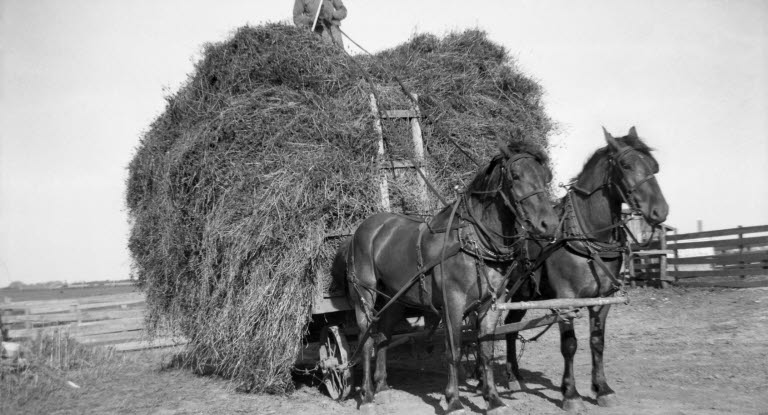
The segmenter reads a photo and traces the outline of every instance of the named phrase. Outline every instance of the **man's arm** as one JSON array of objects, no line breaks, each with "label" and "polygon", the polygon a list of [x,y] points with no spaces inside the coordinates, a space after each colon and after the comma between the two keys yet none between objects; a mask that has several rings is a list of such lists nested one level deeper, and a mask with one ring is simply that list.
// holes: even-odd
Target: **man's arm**
[{"label": "man's arm", "polygon": [[339,21],[344,19],[347,15],[347,10],[342,1],[343,0],[332,0],[332,2],[334,9],[332,18]]},{"label": "man's arm", "polygon": [[309,14],[305,12],[305,5],[304,0],[295,0],[294,4],[293,13],[293,18],[294,24],[298,27],[311,27],[314,19]]}]

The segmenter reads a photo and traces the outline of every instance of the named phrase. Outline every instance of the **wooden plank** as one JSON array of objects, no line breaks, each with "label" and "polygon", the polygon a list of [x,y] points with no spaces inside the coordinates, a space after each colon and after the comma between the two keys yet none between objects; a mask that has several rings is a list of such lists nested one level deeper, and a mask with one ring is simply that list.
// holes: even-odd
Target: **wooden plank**
[{"label": "wooden plank", "polygon": [[718,265],[713,269],[762,269],[768,271],[768,263],[736,263],[734,264],[728,264]]},{"label": "wooden plank", "polygon": [[121,352],[135,351],[155,348],[170,347],[178,346],[187,344],[189,340],[179,337],[168,337],[164,338],[156,338],[152,340],[134,340],[114,345],[115,350]]},{"label": "wooden plank", "polygon": [[402,169],[409,169],[414,168],[421,167],[421,163],[414,164],[414,163],[408,160],[387,160],[381,162],[380,167],[381,170]]},{"label": "wooden plank", "polygon": [[640,264],[635,264],[635,269],[641,271],[653,270],[657,271],[661,269],[661,264],[659,263],[638,263]]},{"label": "wooden plank", "polygon": [[[11,324],[29,321],[35,323],[47,323],[56,322],[63,323],[76,322],[78,318],[78,313],[73,313],[68,313],[37,314],[25,315],[9,315],[3,318],[6,324]],[[142,308],[126,309],[101,310],[79,313],[80,320],[84,322],[102,320],[119,319],[137,317],[142,317],[146,311]]]},{"label": "wooden plank", "polygon": [[679,281],[678,284],[683,287],[702,288],[711,288],[715,287],[728,288],[749,288],[768,287],[768,280],[763,280],[745,281],[736,279],[731,281]]},{"label": "wooden plank", "polygon": [[82,344],[89,344],[93,345],[97,344],[120,343],[139,340],[146,335],[143,330],[135,330],[133,331],[129,331],[113,333],[89,335],[85,336],[76,336],[75,339]]},{"label": "wooden plank", "polygon": [[43,314],[65,312],[70,311],[73,305],[76,305],[79,310],[88,310],[106,308],[111,308],[124,306],[128,307],[131,306],[136,307],[146,302],[143,298],[136,298],[136,299],[99,303],[77,304],[72,304],[67,306],[59,305],[47,305],[32,307],[29,308],[31,314]]},{"label": "wooden plank", "polygon": [[336,297],[324,298],[316,298],[312,310],[312,314],[323,314],[331,312],[344,311],[351,310],[353,309],[345,295]]},{"label": "wooden plank", "polygon": [[653,249],[649,250],[633,251],[632,254],[634,256],[654,256],[669,255],[673,255],[674,251],[669,249]]},{"label": "wooden plank", "polygon": [[506,303],[497,304],[497,307],[502,310],[517,310],[540,309],[549,309],[570,308],[616,304],[623,304],[628,303],[627,297],[604,297],[602,298],[563,298],[550,300],[532,301],[526,301]]},{"label": "wooden plank", "polygon": [[768,232],[768,225],[761,225],[759,226],[741,227],[718,230],[672,235],[667,235],[667,242],[676,241],[694,239],[723,236],[764,232]]},{"label": "wooden plank", "polygon": [[[377,145],[378,145],[377,150],[378,159],[383,160],[385,152],[383,134],[382,123],[379,117],[379,108],[375,96],[372,92],[370,95],[370,106],[371,112],[374,117],[374,128],[377,133],[378,138]],[[384,175],[380,175],[379,180],[379,188],[382,211],[389,211],[391,206],[390,204],[389,195],[388,180]]]},{"label": "wooden plank", "polygon": [[404,110],[400,110],[394,109],[396,110],[386,110],[382,111],[382,118],[389,119],[400,119],[404,118],[406,119],[415,118],[419,118],[420,116],[418,112],[414,110],[410,109]]},{"label": "wooden plank", "polygon": [[768,261],[768,251],[754,251],[752,252],[730,254],[721,254],[682,258],[672,258],[668,259],[670,264],[684,265],[695,264],[711,264],[724,265],[746,263],[757,263],[765,261]]},{"label": "wooden plank", "polygon": [[29,338],[37,336],[40,333],[50,333],[59,330],[67,331],[70,335],[75,337],[138,330],[143,329],[144,325],[144,320],[141,316],[140,318],[131,318],[115,320],[108,320],[77,324],[75,323],[43,327],[19,329],[9,331],[9,335],[13,338]]},{"label": "wooden plank", "polygon": [[145,324],[143,316],[138,318],[130,318],[115,320],[106,320],[72,325],[70,330],[73,335],[78,336],[113,333],[118,332],[138,330],[143,329]]},{"label": "wooden plank", "polygon": [[75,304],[109,303],[114,302],[131,301],[144,298],[144,294],[140,293],[124,293],[122,294],[112,294],[108,295],[84,297],[60,300],[34,300],[5,303],[1,306],[4,308],[15,308],[34,307],[50,305],[54,305],[69,306]]},{"label": "wooden plank", "polygon": [[768,236],[761,236],[755,237],[737,239],[713,240],[709,241],[668,243],[668,248],[675,250],[679,250],[705,247],[726,248],[737,248],[741,246],[748,247],[768,245]]},{"label": "wooden plank", "polygon": [[679,279],[702,277],[729,276],[759,276],[768,275],[768,270],[762,269],[720,269],[718,270],[694,271],[669,271],[668,274]]},{"label": "wooden plank", "polygon": [[659,271],[645,271],[647,272],[638,273],[634,278],[638,281],[658,281],[671,282],[675,282],[676,280],[675,278],[667,275],[667,276],[662,277]]},{"label": "wooden plank", "polygon": [[25,309],[29,308],[34,313],[49,313],[70,311],[73,305],[77,305],[79,309],[89,309],[127,305],[139,304],[145,302],[144,294],[133,294],[126,294],[102,296],[86,297],[76,299],[41,301],[31,301],[15,302],[2,304],[1,308],[6,309]]}]

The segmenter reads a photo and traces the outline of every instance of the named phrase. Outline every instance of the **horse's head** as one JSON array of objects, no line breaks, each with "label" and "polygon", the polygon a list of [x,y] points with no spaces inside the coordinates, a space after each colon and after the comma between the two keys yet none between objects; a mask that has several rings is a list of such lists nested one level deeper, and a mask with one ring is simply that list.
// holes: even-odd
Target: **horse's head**
[{"label": "horse's head", "polygon": [[498,160],[501,164],[501,193],[507,205],[513,212],[524,230],[529,231],[536,235],[549,236],[553,235],[559,219],[554,212],[547,190],[548,185],[552,178],[552,174],[547,165],[547,157],[542,151],[533,149],[518,149],[501,144],[502,156],[503,160]]},{"label": "horse's head", "polygon": [[615,185],[630,208],[641,213],[648,223],[653,226],[665,221],[668,213],[668,205],[655,177],[659,170],[658,162],[650,155],[650,149],[639,138],[633,126],[627,136],[618,138],[614,137],[603,128],[604,133],[608,146],[611,168],[611,180]]}]

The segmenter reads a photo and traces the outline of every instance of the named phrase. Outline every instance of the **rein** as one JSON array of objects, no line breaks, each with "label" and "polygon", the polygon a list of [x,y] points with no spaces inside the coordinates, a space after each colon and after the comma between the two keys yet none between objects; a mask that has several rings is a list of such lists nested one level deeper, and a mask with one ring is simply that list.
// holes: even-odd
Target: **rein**
[{"label": "rein", "polygon": [[[583,217],[573,201],[572,192],[577,192],[589,198],[602,188],[615,189],[622,201],[629,206],[633,214],[641,213],[640,208],[631,195],[640,186],[655,177],[653,173],[648,174],[642,179],[633,185],[629,185],[619,163],[632,151],[638,151],[631,147],[625,147],[609,158],[610,173],[606,175],[606,181],[590,191],[578,186],[578,182],[567,185],[567,192],[563,199],[563,216],[555,234],[563,236],[544,249],[528,272],[537,269],[557,249],[565,245],[571,248],[575,253],[587,257],[598,266],[610,280],[613,288],[607,295],[624,290],[623,282],[618,279],[603,261],[601,254],[628,254],[631,248],[626,239],[627,233],[637,243],[637,239],[627,227],[629,217],[617,221],[613,220],[610,225],[591,231],[586,231]],[[596,235],[609,230],[618,230],[619,234],[615,242],[602,242],[595,239]],[[573,242],[580,242],[584,250],[577,247]],[[570,222],[571,226],[566,231],[565,226],[566,222]],[[650,166],[646,165],[647,170],[651,172]],[[620,176],[618,184],[616,176]],[[510,296],[515,292],[511,291]]]},{"label": "rein", "polygon": [[[484,269],[485,261],[502,262],[513,262],[499,287],[503,287],[518,263],[514,260],[516,246],[522,241],[532,238],[519,217],[524,215],[526,221],[530,222],[521,201],[546,191],[542,189],[536,189],[510,201],[503,189],[508,177],[502,164],[502,180],[497,189],[489,191],[467,191],[453,203],[445,229],[434,229],[428,221],[425,226],[433,233],[445,233],[440,257],[426,264],[420,264],[415,274],[391,297],[376,289],[360,283],[354,274],[354,237],[350,246],[350,257],[348,262],[347,279],[360,298],[365,313],[370,323],[378,321],[382,313],[398,300],[418,281],[423,278],[424,274],[440,264],[443,311],[452,357],[458,356],[453,343],[453,330],[450,320],[446,283],[443,266],[445,260],[461,252],[475,258],[477,269],[485,276],[493,308],[498,297],[497,289],[490,283],[490,279]],[[468,194],[497,194],[501,195],[505,205],[511,212],[522,229],[522,233],[511,236],[506,236],[494,230],[489,230],[480,219],[475,217],[468,204]],[[374,305],[366,302],[360,290],[362,288],[375,292],[389,298],[385,305],[378,311],[374,310]],[[359,338],[357,347],[349,361],[355,361],[374,324],[369,324],[367,329]],[[516,239],[509,250],[502,249],[493,241],[492,234],[504,239]],[[462,238],[461,230],[471,225],[480,241],[470,238]],[[521,159],[536,157],[527,153],[522,153],[507,157],[507,162],[513,163]],[[456,230],[458,243],[450,247],[450,232]],[[417,244],[419,251],[421,244],[421,233],[419,233]],[[423,222],[405,215],[398,214],[416,222]],[[466,214],[458,211],[463,203]],[[454,227],[454,220],[458,218],[458,226]],[[484,303],[488,298],[478,301]],[[350,272],[349,264],[353,264]],[[419,257],[421,263],[421,251]]]}]

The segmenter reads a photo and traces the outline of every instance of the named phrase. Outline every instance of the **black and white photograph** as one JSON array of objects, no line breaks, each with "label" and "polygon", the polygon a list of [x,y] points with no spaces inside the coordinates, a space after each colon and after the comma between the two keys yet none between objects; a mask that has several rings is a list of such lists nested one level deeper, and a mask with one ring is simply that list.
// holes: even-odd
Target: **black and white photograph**
[{"label": "black and white photograph", "polygon": [[762,0],[415,0],[150,0],[0,0],[0,414],[206,414],[691,415],[768,414],[768,3]]}]

